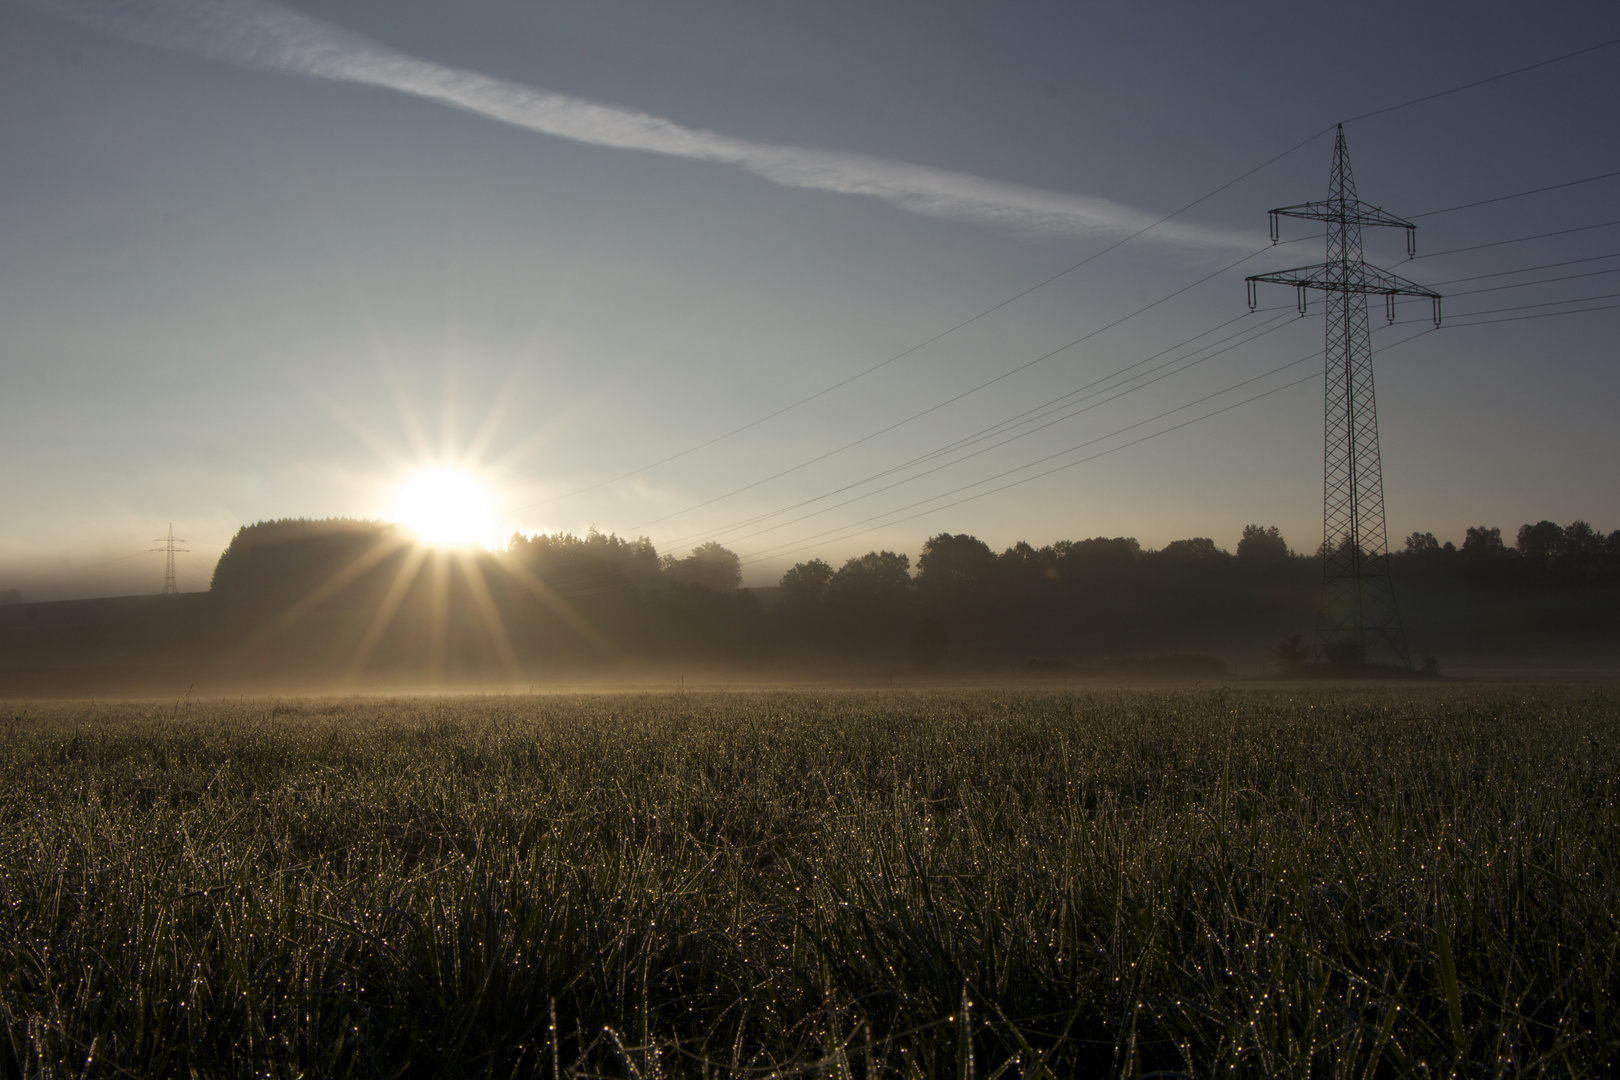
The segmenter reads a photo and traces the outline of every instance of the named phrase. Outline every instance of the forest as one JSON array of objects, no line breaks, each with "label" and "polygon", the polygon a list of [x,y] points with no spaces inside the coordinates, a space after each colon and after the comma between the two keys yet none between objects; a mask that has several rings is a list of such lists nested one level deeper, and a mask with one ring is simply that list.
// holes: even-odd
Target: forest
[{"label": "forest", "polygon": [[[288,519],[243,527],[219,560],[208,594],[0,605],[0,688],[15,693],[247,684],[329,686],[510,683],[658,671],[970,676],[1010,670],[1034,675],[1286,673],[1290,637],[1305,661],[1316,622],[1321,553],[1296,553],[1275,527],[1247,526],[1231,552],[1209,538],[1187,538],[1150,550],[1128,536],[993,548],[970,534],[940,533],[925,541],[917,558],[881,549],[833,564],[816,558],[791,566],[773,589],[742,589],[739,556],[715,543],[679,556],[659,552],[650,541],[599,533],[516,535],[501,550],[452,553],[422,547],[397,526],[370,521]],[[1469,528],[1459,545],[1414,532],[1389,561],[1415,664],[1553,662],[1610,665],[1620,646],[1620,533],[1544,521],[1522,526],[1509,544],[1498,527]]]}]

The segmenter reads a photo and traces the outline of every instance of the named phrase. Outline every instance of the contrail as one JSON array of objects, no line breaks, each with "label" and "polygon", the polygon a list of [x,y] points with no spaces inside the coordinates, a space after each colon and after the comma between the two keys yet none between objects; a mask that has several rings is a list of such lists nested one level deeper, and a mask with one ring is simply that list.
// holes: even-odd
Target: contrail
[{"label": "contrail", "polygon": [[[684,126],[659,116],[445,66],[403,54],[367,38],[265,0],[31,0],[34,6],[117,37],[245,67],[384,88],[444,104],[532,131],[594,145],[649,152],[736,166],[785,186],[875,197],[913,213],[995,227],[1020,235],[1068,237],[1122,237],[1152,226],[1158,217],[1108,200],[1038,189],[930,167],[826,149],[756,142]],[[1251,247],[1255,238],[1242,232],[1165,222],[1148,234],[1160,240],[1199,247]]]}]

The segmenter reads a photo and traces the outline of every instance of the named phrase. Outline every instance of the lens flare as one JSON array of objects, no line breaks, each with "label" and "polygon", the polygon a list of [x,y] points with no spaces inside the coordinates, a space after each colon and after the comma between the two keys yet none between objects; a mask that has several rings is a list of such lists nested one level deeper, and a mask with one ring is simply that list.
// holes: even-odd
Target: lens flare
[{"label": "lens flare", "polygon": [[439,547],[467,547],[493,544],[495,531],[493,501],[486,487],[473,476],[455,469],[435,468],[414,473],[399,487],[394,506],[393,519],[414,533],[422,543]]}]

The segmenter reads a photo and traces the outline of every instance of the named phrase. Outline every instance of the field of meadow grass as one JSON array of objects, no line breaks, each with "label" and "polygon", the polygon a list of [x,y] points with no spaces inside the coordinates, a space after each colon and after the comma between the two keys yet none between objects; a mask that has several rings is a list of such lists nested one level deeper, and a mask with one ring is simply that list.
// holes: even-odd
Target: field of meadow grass
[{"label": "field of meadow grass", "polygon": [[847,691],[0,704],[0,1067],[12,1076],[633,1077],[1507,1076],[1611,1074],[1620,1059],[1620,703],[1611,691],[1591,688],[1307,686],[1207,690]]}]

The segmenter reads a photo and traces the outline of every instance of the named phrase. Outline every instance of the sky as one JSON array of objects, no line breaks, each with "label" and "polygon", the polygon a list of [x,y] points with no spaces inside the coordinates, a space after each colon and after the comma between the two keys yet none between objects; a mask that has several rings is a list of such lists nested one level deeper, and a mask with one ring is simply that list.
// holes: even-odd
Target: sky
[{"label": "sky", "polygon": [[[1290,289],[1263,285],[1250,315],[1242,277],[1322,260],[1321,227],[1291,220],[1269,247],[1267,209],[1326,197],[1335,123],[1343,122],[1361,198],[1418,224],[1416,261],[1397,230],[1368,231],[1367,259],[1446,295],[1442,329],[1417,302],[1373,334],[1389,533],[1459,540],[1468,526],[1582,519],[1620,529],[1619,178],[1620,95],[1620,9],[1613,5],[1433,4],[698,3],[363,0],[0,0],[0,584],[31,600],[158,591],[164,556],[150,550],[173,523],[182,590],[205,589],[217,557],[240,526],[278,517],[389,517],[414,473],[463,469],[489,488],[493,542],[516,531],[641,534],[674,555],[714,539],[743,557],[745,585],[770,585],[794,562],[888,549],[915,556],[931,534],[969,532],[994,546],[1129,534],[1150,547],[1197,535],[1232,549],[1245,524],[1277,525],[1300,551],[1321,541],[1323,311],[1298,317]],[[1581,50],[1582,54],[1394,110],[1389,108]]]}]

